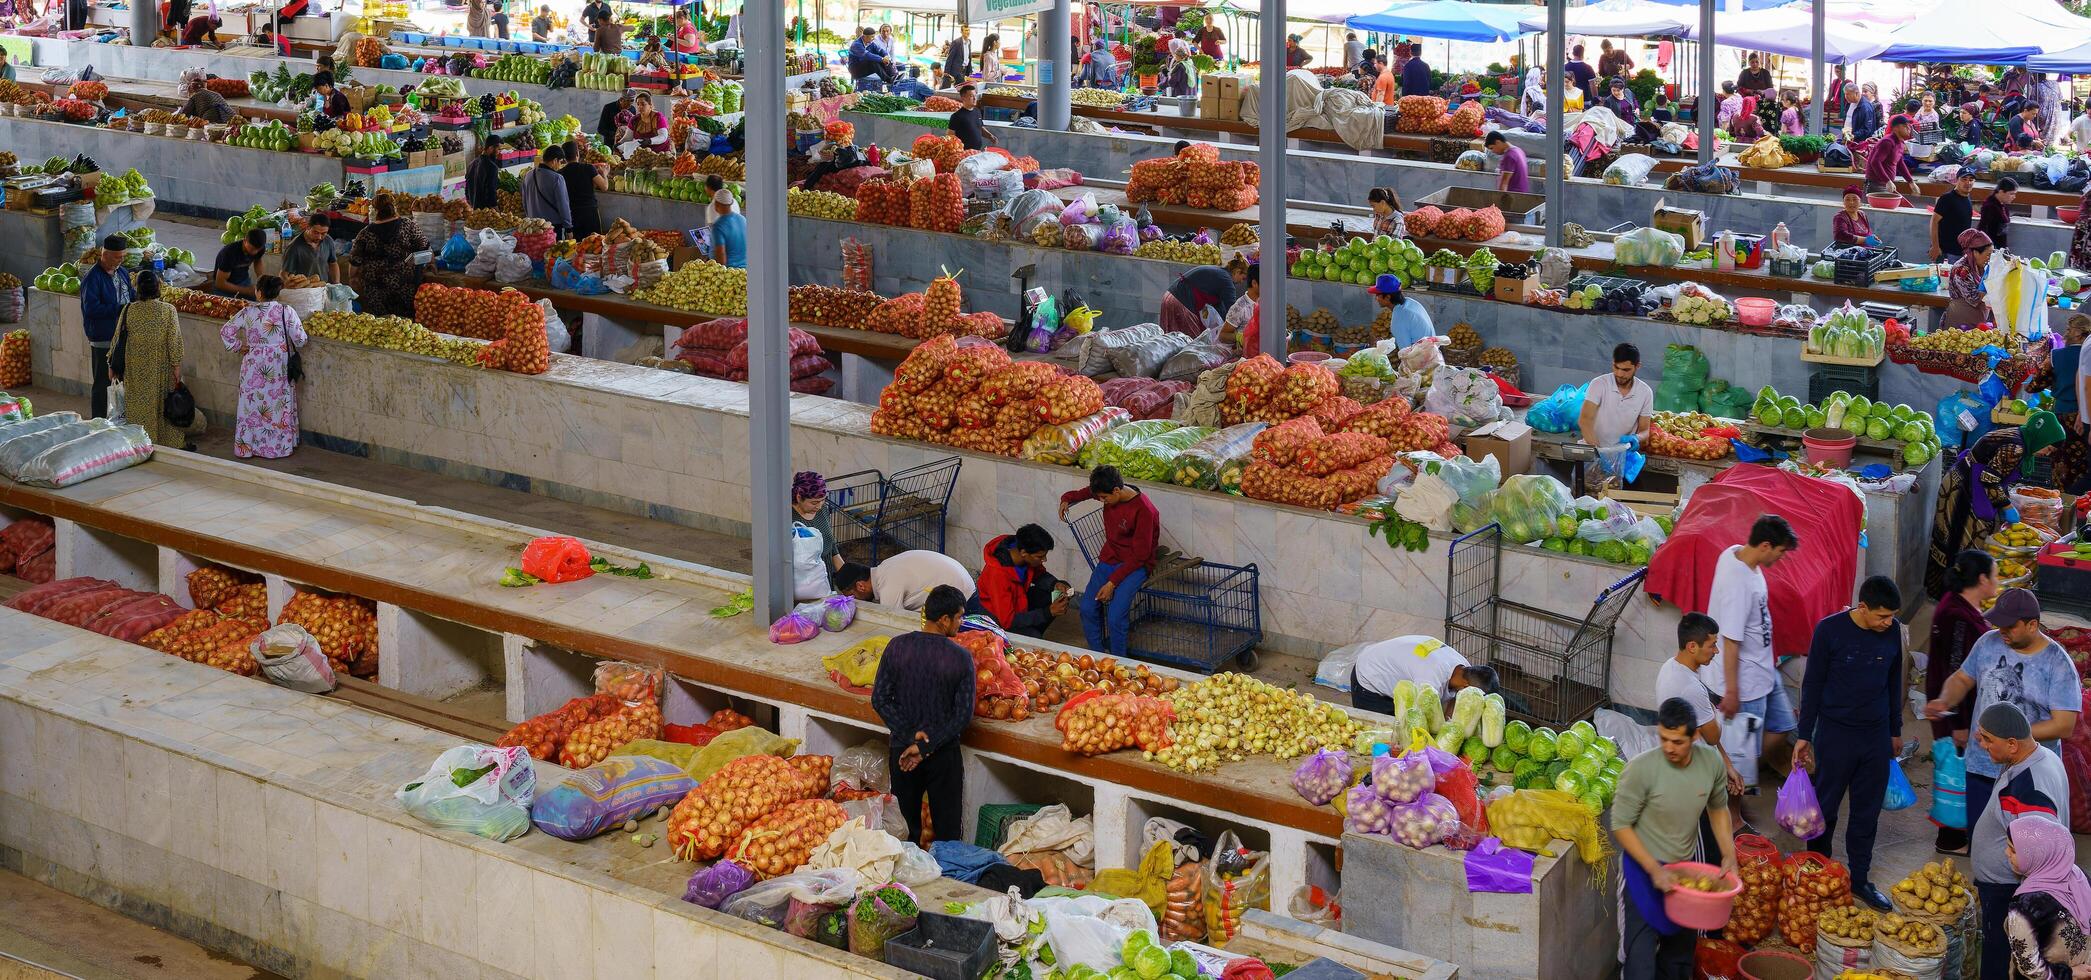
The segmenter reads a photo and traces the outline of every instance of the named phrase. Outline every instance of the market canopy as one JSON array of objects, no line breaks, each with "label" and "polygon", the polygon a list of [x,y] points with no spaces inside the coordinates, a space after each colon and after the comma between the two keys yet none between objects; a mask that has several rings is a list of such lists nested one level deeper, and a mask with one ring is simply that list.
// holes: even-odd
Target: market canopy
[{"label": "market canopy", "polygon": [[[1795,2],[1795,0],[1744,0],[1744,11],[1751,11],[1778,8]],[[1651,0],[1659,4],[1697,8],[1700,0]],[[1723,0],[1721,9],[1725,9],[1725,0]]]},{"label": "market canopy", "polygon": [[1518,13],[1521,8],[1456,0],[1430,0],[1426,2],[1400,4],[1375,14],[1351,17],[1343,23],[1350,29],[1409,36],[1475,42],[1496,42],[1513,40],[1533,32],[1520,27]]},{"label": "market canopy", "polygon": [[[1678,14],[1682,8],[1648,0],[1603,0],[1597,4],[1567,9],[1566,28],[1569,33],[1603,37],[1671,36],[1680,34],[1697,20],[1696,10],[1688,17]],[[1547,31],[1547,14],[1543,12],[1519,20],[1521,30],[1534,33]]]},{"label": "market canopy", "polygon": [[1990,64],[2016,64],[2043,53],[2064,51],[2091,40],[2091,23],[2057,10],[2052,14],[2009,0],[1950,0],[1888,34],[1889,46],[1880,55],[1885,61]]},{"label": "market canopy", "polygon": [[[1717,14],[1715,35],[1719,44],[1746,49],[1803,58],[1812,58],[1812,11],[1805,3],[1786,7]],[[1850,64],[1874,58],[1891,45],[1887,33],[1879,28],[1868,28],[1842,21],[1833,10],[1825,25],[1824,59],[1831,64]],[[1697,25],[1692,25],[1683,35],[1696,41]]]}]

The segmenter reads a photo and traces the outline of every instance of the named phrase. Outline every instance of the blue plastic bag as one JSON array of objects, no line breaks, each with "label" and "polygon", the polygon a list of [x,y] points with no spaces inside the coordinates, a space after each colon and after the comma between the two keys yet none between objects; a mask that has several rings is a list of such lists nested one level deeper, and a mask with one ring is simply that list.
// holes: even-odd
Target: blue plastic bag
[{"label": "blue plastic bag", "polygon": [[676,764],[648,756],[612,756],[590,767],[576,771],[571,777],[535,799],[530,808],[531,822],[542,832],[567,840],[583,840],[611,830],[637,814],[675,804],[697,786],[697,781]]},{"label": "blue plastic bag", "polygon": [[[1942,449],[1955,451],[1965,445],[1971,445],[1991,428],[1991,406],[1972,392],[1963,390],[1941,398],[1934,413],[1935,427]],[[1963,418],[1973,422],[1973,429],[1962,428]]]},{"label": "blue plastic bag", "polygon": [[446,270],[453,272],[462,272],[472,261],[476,254],[476,249],[461,231],[453,234],[445,245],[438,259],[438,264]]},{"label": "blue plastic bag", "polygon": [[1966,770],[1963,756],[1954,746],[1951,739],[1938,739],[1933,741],[1934,783],[1933,802],[1930,812],[1931,819],[1940,826],[1965,830],[1968,825],[1966,793]]},{"label": "blue plastic bag", "polygon": [[1891,759],[1889,777],[1883,804],[1885,810],[1893,811],[1905,809],[1915,804],[1916,800],[1915,790],[1904,772],[1899,759]]},{"label": "blue plastic bag", "polygon": [[1526,421],[1532,428],[1548,433],[1564,433],[1574,431],[1578,426],[1581,408],[1587,391],[1588,383],[1581,385],[1562,385],[1528,411]]}]

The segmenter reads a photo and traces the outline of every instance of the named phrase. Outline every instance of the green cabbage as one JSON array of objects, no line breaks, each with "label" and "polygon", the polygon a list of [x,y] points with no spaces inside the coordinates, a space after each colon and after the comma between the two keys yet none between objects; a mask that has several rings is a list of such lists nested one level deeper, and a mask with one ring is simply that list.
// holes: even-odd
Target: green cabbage
[{"label": "green cabbage", "polygon": [[1532,731],[1529,725],[1521,720],[1510,720],[1504,729],[1503,744],[1515,752],[1522,754],[1528,752],[1528,744]]},{"label": "green cabbage", "polygon": [[1557,758],[1572,760],[1583,752],[1587,742],[1587,737],[1583,732],[1571,728],[1560,733],[1556,740],[1555,754]]},{"label": "green cabbage", "polygon": [[1478,736],[1470,736],[1463,741],[1459,754],[1478,772],[1490,760],[1490,751],[1482,742]]},{"label": "green cabbage", "polygon": [[1591,742],[1589,750],[1598,753],[1601,762],[1608,763],[1617,758],[1618,754],[1617,743],[1609,737],[1600,736]]},{"label": "green cabbage", "polygon": [[1484,699],[1481,732],[1481,737],[1485,746],[1493,748],[1502,746],[1505,740],[1507,704],[1500,693],[1490,693]]},{"label": "green cabbage", "polygon": [[1593,752],[1585,751],[1571,763],[1570,769],[1586,778],[1598,776],[1602,772],[1603,760]]},{"label": "green cabbage", "polygon": [[1542,728],[1532,732],[1525,751],[1533,760],[1543,763],[1550,762],[1556,757],[1557,737],[1551,730]]},{"label": "green cabbage", "polygon": [[1570,769],[1563,771],[1554,777],[1553,784],[1555,789],[1573,796],[1580,796],[1586,790],[1586,777],[1582,774]]},{"label": "green cabbage", "polygon": [[1141,980],[1156,980],[1169,974],[1171,970],[1171,957],[1169,951],[1156,946],[1151,945],[1140,948],[1128,962]]},{"label": "green cabbage", "polygon": [[1171,975],[1188,980],[1195,980],[1200,974],[1195,961],[1188,951],[1180,948],[1170,949]]},{"label": "green cabbage", "polygon": [[1521,756],[1509,749],[1507,745],[1495,748],[1491,754],[1491,766],[1498,772],[1511,772],[1515,770],[1519,762],[1523,761]]}]

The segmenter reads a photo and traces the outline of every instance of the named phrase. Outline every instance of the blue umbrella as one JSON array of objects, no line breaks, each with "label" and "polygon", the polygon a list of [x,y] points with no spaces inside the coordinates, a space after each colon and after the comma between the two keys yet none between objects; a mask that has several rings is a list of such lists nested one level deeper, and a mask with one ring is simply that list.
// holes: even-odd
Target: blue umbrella
[{"label": "blue umbrella", "polygon": [[1430,0],[1423,2],[1398,5],[1378,13],[1349,18],[1345,23],[1346,28],[1387,34],[1475,42],[1496,42],[1512,40],[1533,33],[1520,28],[1518,21],[1522,7],[1466,2],[1459,0]]}]

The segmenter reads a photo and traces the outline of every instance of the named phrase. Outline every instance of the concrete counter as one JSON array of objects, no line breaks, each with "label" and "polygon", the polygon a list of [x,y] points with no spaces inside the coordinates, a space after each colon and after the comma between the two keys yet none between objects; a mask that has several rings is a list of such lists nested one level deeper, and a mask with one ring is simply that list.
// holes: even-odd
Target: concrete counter
[{"label": "concrete counter", "polygon": [[[1766,233],[1783,220],[1798,243],[1815,250],[1831,242],[1831,223],[1840,205],[1825,198],[1765,195],[1757,185],[1746,185],[1747,194],[1718,196],[1665,190],[1659,184],[1624,187],[1589,178],[1570,178],[1565,206],[1567,219],[1596,232],[1624,223],[1647,225],[1655,203],[1707,211],[1709,235],[1725,228]],[[1409,210],[1424,196],[1450,186],[1494,189],[1495,173],[1462,171],[1450,165],[1398,159],[1371,153],[1294,149],[1286,154],[1286,199],[1298,201],[1329,201],[1362,205],[1372,187],[1392,186]],[[1000,146],[1014,154],[1035,156],[1044,167],[1066,167],[1101,179],[1123,179],[1133,161],[1167,155],[1175,139],[1118,132],[1100,136],[990,124]],[[1868,210],[1876,232],[1912,261],[1923,261],[1929,241],[1929,209]],[[2012,225],[2013,252],[2044,257],[2068,249],[2072,228],[2057,221],[2019,218]],[[927,128],[890,117],[851,112],[847,118],[858,126],[858,142],[907,147]],[[1218,143],[1222,158],[1255,161],[1255,145]]]},{"label": "concrete counter", "polygon": [[[739,384],[556,354],[550,374],[535,377],[468,369],[394,352],[316,340],[305,355],[310,380],[300,388],[300,420],[310,442],[325,448],[723,533],[746,534],[748,519],[746,388]],[[1424,552],[1396,551],[1368,537],[1359,519],[1170,486],[1145,486],[1162,513],[1166,543],[1188,554],[1262,568],[1262,620],[1268,649],[1310,655],[1357,640],[1442,631],[1448,539],[1436,538]],[[949,515],[945,552],[970,559],[991,538],[1026,522],[1055,527],[1057,494],[1081,482],[1077,469],[961,453],[965,460]],[[870,407],[800,394],[791,400],[793,465],[833,473],[875,468],[889,472],[955,454],[951,449],[868,436]],[[1620,565],[1511,546],[1502,559],[1502,591],[1545,608],[1581,615],[1599,592],[1626,573]],[[1674,653],[1674,613],[1636,599],[1620,622],[1611,671],[1611,695],[1626,704],[1646,701],[1660,661]],[[38,384],[73,391],[84,390],[87,357],[75,300],[32,291],[29,318]],[[1873,542],[1861,567],[1868,573],[1906,566],[1931,516],[1923,496],[1874,495],[1867,500]],[[217,343],[218,322],[183,316],[189,388],[218,425],[236,400],[235,362]]]},{"label": "concrete counter", "polygon": [[86,154],[110,174],[136,169],[149,181],[161,207],[216,215],[242,212],[257,204],[273,207],[286,200],[302,203],[309,189],[320,182],[343,186],[345,176],[344,163],[339,157],[200,143],[196,141],[16,117],[0,117],[0,143],[29,158]]}]

